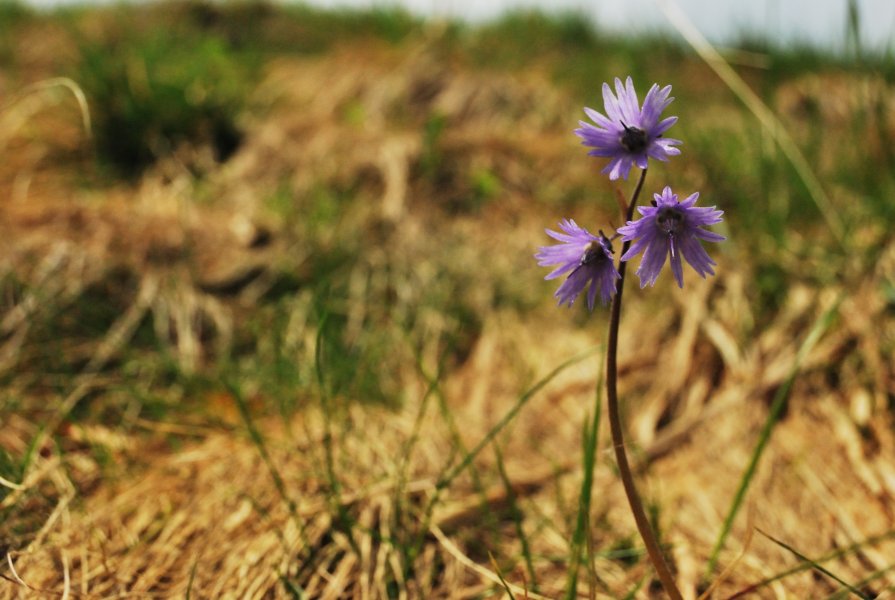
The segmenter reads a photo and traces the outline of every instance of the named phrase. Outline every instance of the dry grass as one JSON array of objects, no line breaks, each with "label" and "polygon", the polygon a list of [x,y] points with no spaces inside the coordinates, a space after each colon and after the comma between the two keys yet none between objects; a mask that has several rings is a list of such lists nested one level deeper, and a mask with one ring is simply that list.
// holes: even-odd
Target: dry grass
[{"label": "dry grass", "polygon": [[[13,158],[1,166],[0,270],[10,283],[0,319],[0,361],[6,401],[0,448],[20,457],[37,438],[37,454],[20,481],[4,481],[2,541],[7,556],[0,596],[270,598],[274,597],[477,598],[502,596],[488,553],[509,582],[551,598],[563,595],[581,477],[581,432],[601,366],[599,352],[559,373],[496,439],[512,486],[503,484],[490,446],[448,488],[438,489],[439,479],[511,409],[525,389],[565,359],[590,350],[603,338],[605,318],[554,309],[531,256],[544,228],[571,209],[563,190],[582,189],[609,197],[568,132],[577,117],[577,101],[537,69],[519,75],[463,69],[424,37],[409,47],[347,46],[316,58],[278,58],[267,65],[246,139],[234,158],[219,166],[199,148],[186,148],[158,164],[135,184],[75,185],[86,142],[78,111],[61,98],[32,100],[0,114],[0,143]],[[697,597],[708,557],[776,391],[786,382],[808,330],[839,299],[838,318],[802,361],[791,394],[721,559],[721,568],[745,554],[714,593],[720,599],[799,564],[796,557],[759,535],[743,548],[755,525],[813,558],[895,530],[895,425],[890,405],[895,388],[891,350],[895,327],[884,291],[895,272],[895,245],[881,226],[864,231],[854,248],[880,246],[878,260],[820,288],[792,277],[782,306],[771,315],[754,301],[755,258],[734,240],[719,258],[719,276],[703,283],[689,275],[685,294],[663,282],[649,293],[631,293],[623,324],[620,389],[644,495],[653,507],[686,598]],[[309,400],[287,418],[271,416],[264,386],[248,378],[245,385],[252,421],[221,384],[190,393],[138,365],[162,352],[185,374],[203,372],[222,357],[239,356],[248,324],[290,272],[301,278],[288,305],[288,346],[298,361],[311,361],[319,329],[307,283],[326,253],[352,243],[360,249],[347,269],[346,337],[359,340],[370,327],[391,333],[383,384],[401,400],[388,407],[348,398],[324,410]],[[602,431],[591,528],[596,579],[583,575],[580,596],[620,598],[651,576],[647,563],[600,552],[639,547]],[[890,598],[895,540],[890,537],[850,551],[824,566],[851,583],[882,572],[868,587]],[[759,589],[755,598],[825,597],[839,589],[833,581],[806,569]],[[173,421],[141,413],[142,401],[130,395],[147,381],[177,402],[203,406],[198,417]],[[333,229],[307,236],[308,202],[322,183],[347,192]],[[445,120],[437,178],[423,176],[428,148],[420,130],[434,113]],[[780,265],[790,275],[807,268],[799,254],[819,232],[795,232]],[[472,174],[488,172],[500,181],[498,196],[478,206],[466,204],[475,190]],[[76,323],[91,303],[113,306],[116,312],[86,334]],[[579,221],[606,220],[613,206],[600,202],[574,208]],[[520,510],[536,581],[530,581],[512,516]],[[476,315],[472,323],[438,310],[450,299]],[[45,371],[47,353],[62,353],[67,370]],[[77,418],[119,406],[117,422]],[[285,192],[290,209],[270,209],[269,198]],[[154,350],[136,340],[142,330],[152,331]],[[318,393],[310,386],[291,393],[312,400]],[[636,597],[658,595],[645,584]],[[246,353],[264,354],[263,340]]]}]

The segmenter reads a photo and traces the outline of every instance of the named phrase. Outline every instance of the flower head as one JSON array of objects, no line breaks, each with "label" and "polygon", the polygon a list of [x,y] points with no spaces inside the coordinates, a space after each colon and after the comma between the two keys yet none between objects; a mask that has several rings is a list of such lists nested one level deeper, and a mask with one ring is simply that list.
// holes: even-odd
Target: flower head
[{"label": "flower head", "polygon": [[587,107],[583,110],[596,125],[579,120],[581,127],[573,132],[583,140],[583,145],[595,148],[588,153],[592,156],[607,157],[611,159],[601,173],[609,173],[611,181],[622,177],[626,180],[633,165],[646,170],[649,158],[665,161],[671,156],[680,154],[680,150],[674,147],[682,142],[661,136],[677,121],[677,117],[668,117],[660,121],[661,112],[674,100],[669,97],[671,86],[660,88],[656,83],[649,89],[641,108],[631,78],[627,77],[624,87],[620,79],[615,79],[616,96],[613,94],[608,83],[604,83],[602,89],[605,111],[605,115]]},{"label": "flower head", "polygon": [[643,218],[636,221],[628,221],[626,225],[618,229],[623,241],[635,241],[629,250],[621,257],[621,261],[628,261],[643,250],[641,262],[636,272],[640,280],[641,287],[654,284],[666,260],[666,256],[670,255],[671,269],[679,287],[683,287],[682,257],[704,278],[709,274],[715,274],[711,266],[716,264],[707,254],[699,240],[719,242],[727,238],[701,227],[720,223],[723,212],[712,207],[695,207],[699,194],[694,193],[681,202],[667,185],[661,194],[654,194],[653,206],[637,207]]},{"label": "flower head", "polygon": [[590,284],[587,299],[588,309],[593,310],[597,293],[599,292],[602,303],[607,304],[616,288],[616,280],[620,277],[613,260],[613,252],[610,241],[601,233],[596,237],[570,219],[564,219],[559,225],[563,233],[550,230],[546,230],[547,235],[563,243],[557,245],[542,247],[535,256],[540,266],[560,265],[544,278],[550,280],[568,273],[567,277],[554,294],[560,305],[565,304],[571,306],[576,297]]}]

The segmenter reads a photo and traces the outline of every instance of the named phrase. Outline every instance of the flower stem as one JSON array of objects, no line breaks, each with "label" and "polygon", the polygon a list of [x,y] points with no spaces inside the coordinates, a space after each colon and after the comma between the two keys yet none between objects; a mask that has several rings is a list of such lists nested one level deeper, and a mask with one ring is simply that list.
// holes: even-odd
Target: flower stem
[{"label": "flower stem", "polygon": [[[612,303],[609,329],[606,366],[607,404],[608,415],[615,454],[620,476],[640,535],[666,594],[673,600],[682,600],[682,596],[675,583],[674,579],[662,553],[640,499],[626,455],[618,404],[617,385],[617,349],[623,291],[627,262],[620,262],[618,270],[620,277],[617,282],[616,294]],[[626,221],[632,220],[633,212],[645,180],[647,170],[643,169],[627,209]],[[631,241],[623,243],[620,257],[629,249]]]}]

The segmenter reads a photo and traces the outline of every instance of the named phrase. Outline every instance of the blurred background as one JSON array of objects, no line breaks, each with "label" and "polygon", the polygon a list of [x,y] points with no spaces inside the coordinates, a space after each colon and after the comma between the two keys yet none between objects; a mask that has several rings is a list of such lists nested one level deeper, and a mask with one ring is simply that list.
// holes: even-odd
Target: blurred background
[{"label": "blurred background", "polygon": [[616,475],[601,406],[607,309],[559,308],[533,256],[562,217],[596,231],[621,226],[618,199],[630,195],[634,181],[610,182],[572,133],[587,106],[602,111],[601,83],[630,75],[642,97],[651,84],[671,85],[682,155],[650,167],[645,194],[670,186],[725,211],[724,242],[707,249],[719,266],[707,281],[686,270],[681,291],[664,272],[653,289],[628,282],[620,348],[620,395],[640,488],[686,598],[711,590],[716,598],[890,597],[895,586],[895,360],[895,145],[895,4],[879,1],[714,3],[664,2],[533,4],[178,2],[127,4],[26,4],[0,3],[0,513],[0,597],[16,598],[40,591],[89,597],[142,594],[154,597],[315,598],[660,597]]}]

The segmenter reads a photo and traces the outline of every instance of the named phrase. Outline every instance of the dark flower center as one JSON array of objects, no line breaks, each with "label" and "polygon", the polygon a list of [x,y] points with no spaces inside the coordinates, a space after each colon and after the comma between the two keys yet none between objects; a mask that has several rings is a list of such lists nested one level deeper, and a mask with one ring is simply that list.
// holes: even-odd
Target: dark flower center
[{"label": "dark flower center", "polygon": [[598,240],[593,240],[586,245],[580,261],[580,266],[594,264],[601,260],[606,258],[604,250]]},{"label": "dark flower center", "polygon": [[646,132],[637,127],[629,126],[622,122],[624,132],[620,139],[621,145],[628,151],[632,153],[638,153],[644,150],[647,146],[648,142]]},{"label": "dark flower center", "polygon": [[682,212],[675,207],[663,206],[657,212],[656,217],[656,221],[660,229],[666,233],[674,235],[683,229],[684,221],[684,216]]}]

